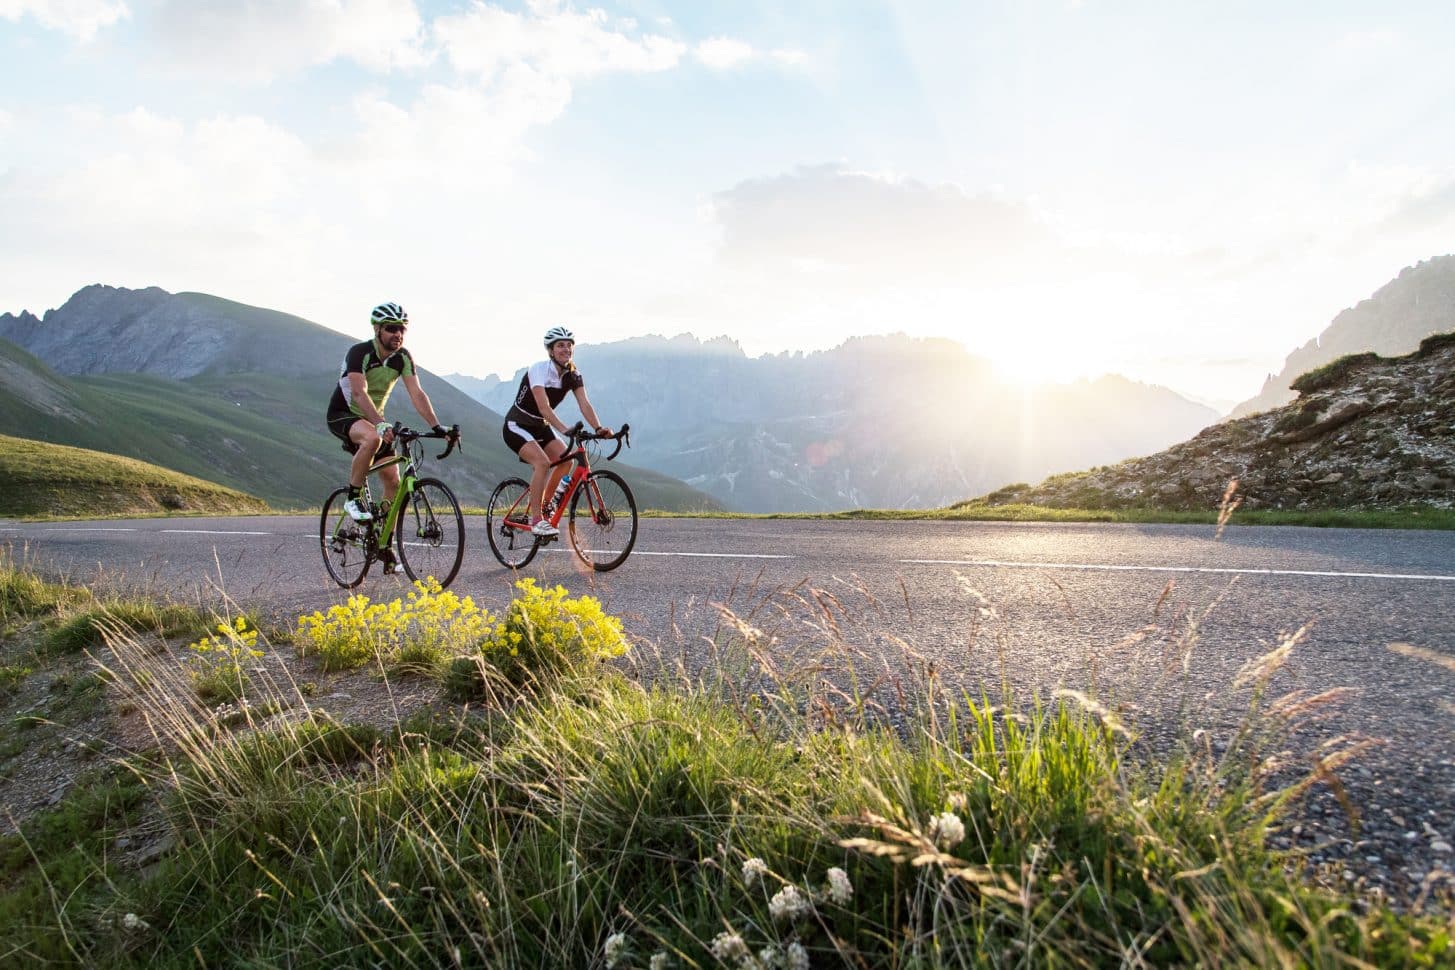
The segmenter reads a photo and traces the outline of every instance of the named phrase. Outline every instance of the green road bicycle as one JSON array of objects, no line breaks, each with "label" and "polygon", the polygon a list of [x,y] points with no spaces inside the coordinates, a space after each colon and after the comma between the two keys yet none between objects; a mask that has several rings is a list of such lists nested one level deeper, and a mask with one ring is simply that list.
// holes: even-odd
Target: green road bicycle
[{"label": "green road bicycle", "polygon": [[370,476],[384,468],[404,463],[400,485],[392,503],[382,506],[373,502],[366,481],[361,499],[374,515],[372,521],[356,522],[345,510],[349,488],[341,487],[332,492],[324,504],[320,524],[321,550],[328,574],[343,588],[355,588],[361,583],[373,562],[389,558],[391,543],[397,547],[398,560],[411,580],[433,579],[446,588],[457,574],[463,558],[465,534],[464,522],[458,501],[450,489],[438,479],[417,477],[424,458],[421,439],[446,438],[449,446],[436,459],[446,458],[459,444],[458,425],[446,433],[413,431],[395,422],[393,456],[376,462],[370,469]]},{"label": "green road bicycle", "polygon": [[[571,473],[562,480],[566,487],[546,510],[546,518],[556,527],[569,509],[566,531],[579,559],[598,573],[614,569],[624,562],[634,546],[638,525],[638,514],[634,496],[624,480],[612,470],[591,470],[590,461],[599,441],[616,440],[616,448],[604,460],[613,460],[625,444],[629,446],[629,424],[608,436],[585,431],[580,421],[569,431],[567,453],[551,466],[572,463]],[[542,545],[552,542],[556,537],[538,537],[532,533],[528,515],[528,482],[518,477],[502,481],[491,495],[487,511],[487,536],[492,552],[504,566],[519,569],[528,564]]]}]

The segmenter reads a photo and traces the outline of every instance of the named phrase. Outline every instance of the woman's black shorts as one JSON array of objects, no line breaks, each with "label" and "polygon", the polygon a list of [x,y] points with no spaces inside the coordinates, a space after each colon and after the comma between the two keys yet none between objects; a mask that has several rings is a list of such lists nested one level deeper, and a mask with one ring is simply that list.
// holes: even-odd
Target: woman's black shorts
[{"label": "woman's black shorts", "polygon": [[522,425],[514,421],[506,421],[502,429],[502,437],[505,443],[512,453],[519,455],[520,449],[530,441],[535,441],[544,449],[551,443],[559,440],[548,425],[542,424],[538,430],[534,427]]}]

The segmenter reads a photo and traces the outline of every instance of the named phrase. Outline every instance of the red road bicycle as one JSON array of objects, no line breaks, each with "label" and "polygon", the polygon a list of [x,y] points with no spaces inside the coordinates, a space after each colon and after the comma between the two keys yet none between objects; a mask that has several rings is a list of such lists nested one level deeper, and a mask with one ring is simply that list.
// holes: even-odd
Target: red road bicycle
[{"label": "red road bicycle", "polygon": [[[634,496],[624,480],[612,470],[591,470],[590,461],[598,456],[599,441],[615,440],[617,446],[604,460],[612,460],[629,441],[629,424],[610,436],[586,431],[580,421],[569,430],[567,453],[550,467],[570,463],[574,466],[564,480],[567,489],[547,506],[546,518],[558,528],[564,514],[568,520],[565,530],[578,557],[596,572],[613,570],[624,562],[634,546],[638,525],[638,514]],[[487,536],[492,552],[503,565],[516,570],[528,564],[542,546],[556,539],[533,535],[528,515],[528,482],[518,477],[501,482],[491,495],[487,509]]]}]

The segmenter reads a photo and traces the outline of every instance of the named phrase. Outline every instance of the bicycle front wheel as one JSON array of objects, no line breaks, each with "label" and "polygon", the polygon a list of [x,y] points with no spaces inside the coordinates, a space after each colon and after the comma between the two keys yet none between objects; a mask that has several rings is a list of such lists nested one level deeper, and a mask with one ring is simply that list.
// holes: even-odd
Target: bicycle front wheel
[{"label": "bicycle front wheel", "polygon": [[322,556],[329,575],[342,588],[355,588],[362,582],[371,561],[369,555],[371,523],[358,523],[343,509],[348,497],[348,488],[341,487],[332,492],[324,504],[320,524],[320,536]]},{"label": "bicycle front wheel", "polygon": [[598,572],[611,571],[626,560],[634,545],[637,534],[638,514],[634,498],[628,486],[620,476],[608,469],[592,472],[576,491],[571,504],[568,530],[572,544],[581,560]]},{"label": "bicycle front wheel", "polygon": [[491,495],[487,509],[487,537],[491,550],[502,565],[514,569],[522,568],[530,562],[539,547],[539,539],[531,533],[529,526],[528,505],[528,483],[518,478],[511,478],[500,483]]},{"label": "bicycle front wheel", "polygon": [[463,517],[454,494],[443,482],[432,478],[424,478],[417,481],[396,523],[396,540],[400,562],[411,580],[434,579],[442,587],[448,587],[457,574],[463,558],[465,537]]}]

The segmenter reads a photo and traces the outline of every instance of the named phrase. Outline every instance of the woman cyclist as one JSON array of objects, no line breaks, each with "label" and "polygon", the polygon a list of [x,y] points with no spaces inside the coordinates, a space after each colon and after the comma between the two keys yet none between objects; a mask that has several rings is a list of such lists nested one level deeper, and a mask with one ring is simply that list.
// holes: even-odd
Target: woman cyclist
[{"label": "woman cyclist", "polygon": [[505,444],[532,468],[528,500],[531,531],[535,536],[548,537],[559,535],[559,530],[544,517],[545,501],[568,470],[568,465],[550,466],[565,453],[565,446],[551,429],[566,434],[570,428],[554,411],[569,391],[573,392],[582,415],[598,434],[611,435],[611,429],[601,425],[585,391],[584,380],[573,364],[574,334],[564,326],[554,326],[544,333],[544,342],[549,358],[531,366],[523,377],[513,404],[507,413],[502,433]]}]

